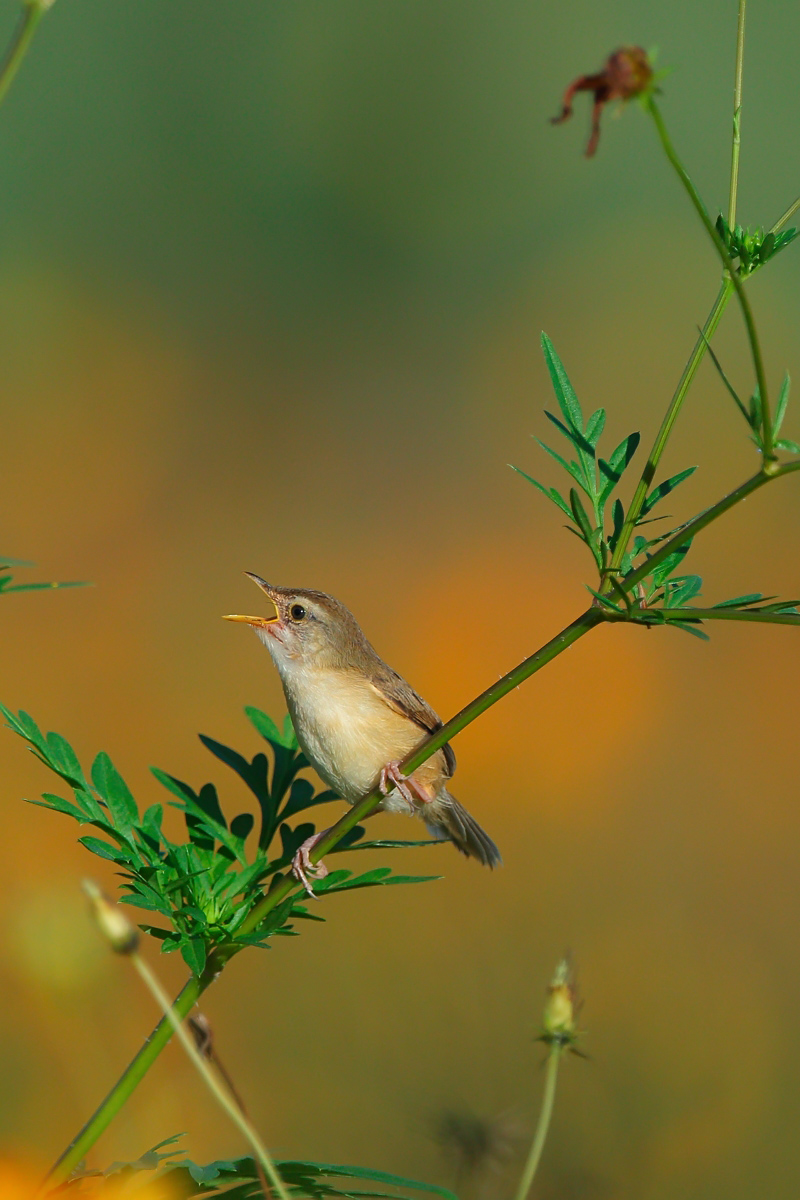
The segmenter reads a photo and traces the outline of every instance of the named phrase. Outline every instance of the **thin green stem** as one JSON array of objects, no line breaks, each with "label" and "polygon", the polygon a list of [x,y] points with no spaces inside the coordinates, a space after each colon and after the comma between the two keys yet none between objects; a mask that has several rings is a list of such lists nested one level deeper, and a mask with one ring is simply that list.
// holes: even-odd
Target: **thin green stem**
[{"label": "thin green stem", "polygon": [[[165,1017],[156,1026],[128,1067],[93,1115],[73,1140],[51,1169],[45,1182],[55,1185],[64,1181],[79,1164],[125,1103],[171,1038],[173,1029]],[[202,993],[212,980],[214,974],[209,974],[201,980],[192,977],[184,986],[174,1003],[174,1011],[183,1018],[187,1016]]]},{"label": "thin green stem", "polygon": [[774,233],[778,232],[791,218],[800,206],[800,197],[799,195],[786,211],[771,228],[769,232]]},{"label": "thin green stem", "polygon": [[659,463],[692,382],[707,350],[708,344],[717,328],[733,291],[731,280],[725,279],[685,367],[678,385],[674,393],[631,501],[607,574],[610,578],[604,582],[601,591],[606,595],[611,589],[610,576],[618,572],[656,472]]},{"label": "thin green stem", "polygon": [[[487,689],[427,739],[400,764],[404,774],[411,774],[448,741],[510,692],[573,644],[581,637],[603,621],[603,613],[598,609],[592,607],[520,664]],[[375,788],[342,817],[327,833],[314,848],[309,856],[315,864],[328,854],[348,831],[378,808],[383,798],[379,789]],[[261,923],[265,916],[284,900],[297,885],[292,876],[288,875],[281,878],[255,907],[241,927],[241,934],[249,934]]]},{"label": "thin green stem", "polygon": [[39,23],[46,10],[51,5],[40,0],[26,0],[14,34],[0,66],[0,104],[4,99],[29,48]]},{"label": "thin green stem", "polygon": [[778,466],[773,463],[770,469],[766,464],[762,470],[683,526],[678,532],[650,554],[640,566],[631,571],[621,579],[621,586],[629,591],[639,582],[652,572],[659,563],[730,509],[760,488],[772,480],[800,470],[800,459]]},{"label": "thin green stem", "polygon": [[739,0],[734,88],[734,104],[728,219],[729,228],[733,228],[735,224],[737,199],[741,132],[742,84],[745,30],[746,0]]},{"label": "thin green stem", "polygon": [[216,1101],[227,1114],[252,1148],[257,1159],[264,1169],[272,1187],[281,1200],[289,1200],[288,1193],[269,1152],[256,1131],[238,1105],[216,1078],[206,1059],[202,1056],[184,1024],[184,1015],[174,1009],[167,995],[151,968],[138,953],[134,952],[128,956],[145,984],[163,1011],[168,1022]]},{"label": "thin green stem", "polygon": [[550,1124],[554,1105],[559,1064],[563,1047],[555,1042],[551,1045],[547,1063],[544,1090],[541,1111],[530,1150],[520,1181],[515,1200],[526,1200],[529,1191],[539,1165]]},{"label": "thin green stem", "polygon": [[675,150],[654,97],[647,96],[645,105],[653,120],[665,153],[686,191],[718,253],[736,291],[745,324],[758,387],[762,403],[762,423],[763,455],[765,460],[774,460],[773,433],[766,379],[760,345],[751,307],[741,277],[736,269],[725,245],[709,215],[701,198],[684,167]]}]

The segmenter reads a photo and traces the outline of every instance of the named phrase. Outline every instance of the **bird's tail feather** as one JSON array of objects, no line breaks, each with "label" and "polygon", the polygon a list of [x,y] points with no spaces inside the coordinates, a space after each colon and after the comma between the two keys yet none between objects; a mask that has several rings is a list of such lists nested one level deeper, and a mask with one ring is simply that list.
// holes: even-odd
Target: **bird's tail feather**
[{"label": "bird's tail feather", "polygon": [[438,797],[435,812],[425,813],[426,824],[432,835],[443,840],[448,838],[459,851],[469,857],[474,857],[484,865],[490,868],[500,865],[502,861],[498,848],[478,823],[460,803],[448,793],[443,793]]}]

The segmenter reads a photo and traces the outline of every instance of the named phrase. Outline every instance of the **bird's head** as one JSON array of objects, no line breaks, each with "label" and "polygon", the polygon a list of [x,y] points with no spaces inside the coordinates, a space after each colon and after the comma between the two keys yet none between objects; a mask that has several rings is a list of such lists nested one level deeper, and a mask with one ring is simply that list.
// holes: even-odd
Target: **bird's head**
[{"label": "bird's head", "polygon": [[289,673],[298,667],[345,668],[357,665],[368,644],[355,619],[346,607],[329,595],[320,591],[273,586],[252,572],[245,572],[267,596],[275,609],[274,615],[264,617],[235,614],[228,614],[224,619],[251,625],[264,643],[281,673]]}]

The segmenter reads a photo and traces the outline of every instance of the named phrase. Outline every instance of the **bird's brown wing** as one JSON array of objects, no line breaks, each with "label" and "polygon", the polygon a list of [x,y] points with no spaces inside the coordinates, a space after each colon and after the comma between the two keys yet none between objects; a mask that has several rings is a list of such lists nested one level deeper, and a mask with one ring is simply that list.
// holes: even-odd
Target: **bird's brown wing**
[{"label": "bird's brown wing", "polygon": [[[382,662],[373,677],[372,685],[387,705],[400,715],[407,717],[427,732],[432,733],[441,728],[442,722],[438,715],[416,691],[398,674]],[[448,742],[442,749],[445,760],[448,777],[452,776],[456,767],[456,758],[451,746]]]}]

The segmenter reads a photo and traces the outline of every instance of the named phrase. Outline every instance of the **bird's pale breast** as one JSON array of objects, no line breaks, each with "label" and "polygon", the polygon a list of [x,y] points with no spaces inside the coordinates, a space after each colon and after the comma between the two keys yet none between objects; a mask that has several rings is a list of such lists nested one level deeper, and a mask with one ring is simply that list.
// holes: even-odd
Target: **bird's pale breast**
[{"label": "bird's pale breast", "polygon": [[[410,719],[399,714],[384,701],[363,675],[351,671],[311,668],[304,669],[300,686],[293,686],[284,678],[287,699],[300,744],[309,760],[327,784],[352,803],[368,792],[376,783],[381,769],[391,761],[401,760],[427,736],[427,732]],[[436,754],[425,772],[425,776],[441,776],[443,771],[442,755]]]}]

